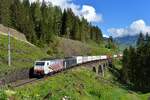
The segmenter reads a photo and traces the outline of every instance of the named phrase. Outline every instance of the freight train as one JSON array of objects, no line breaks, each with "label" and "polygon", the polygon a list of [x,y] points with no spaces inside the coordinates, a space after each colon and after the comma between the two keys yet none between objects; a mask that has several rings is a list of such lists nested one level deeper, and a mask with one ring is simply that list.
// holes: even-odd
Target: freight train
[{"label": "freight train", "polygon": [[[111,57],[106,55],[103,55],[99,56],[79,56],[69,57],[62,59],[49,59],[45,60],[35,61],[34,68],[34,75],[41,76],[55,74],[53,73],[59,72],[63,70],[71,68],[77,65],[79,65],[84,63],[93,62],[91,61],[105,60],[111,58]],[[118,54],[120,55],[114,55],[112,56],[113,58],[122,57],[122,54]]]}]

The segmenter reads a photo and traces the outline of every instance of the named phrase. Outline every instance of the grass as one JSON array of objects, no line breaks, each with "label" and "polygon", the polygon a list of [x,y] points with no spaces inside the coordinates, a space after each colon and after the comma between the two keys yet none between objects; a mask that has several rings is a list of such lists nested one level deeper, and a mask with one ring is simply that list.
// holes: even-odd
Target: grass
[{"label": "grass", "polygon": [[[41,100],[46,99],[55,100],[59,100],[66,96],[68,98],[70,98],[70,100],[148,100],[146,99],[150,96],[149,92],[148,94],[144,94],[136,93],[132,91],[129,91],[114,84],[108,81],[106,82],[104,81],[93,72],[90,70],[86,68],[82,67],[83,68],[77,68],[61,73],[56,76],[48,78],[47,80],[32,84],[16,89],[6,89],[6,90],[2,92],[2,90],[0,93],[4,95],[2,96],[7,99],[8,98],[13,98],[16,100]],[[110,79],[111,81],[111,77],[110,77],[106,79]],[[112,73],[107,72],[110,74]]]},{"label": "grass", "polygon": [[76,41],[65,39],[59,37],[59,38],[56,37],[55,41],[53,41],[50,45],[43,48],[39,48],[26,42],[21,41],[11,37],[11,54],[12,64],[10,68],[7,63],[8,62],[7,58],[8,54],[7,49],[8,41],[8,37],[3,35],[0,35],[0,78],[11,73],[12,72],[16,72],[17,70],[28,69],[32,67],[35,60],[38,60],[43,58],[52,57],[60,57],[77,55],[92,55],[109,54],[114,53],[113,50],[106,49],[104,44],[103,43],[99,44],[99,45],[93,42],[83,43],[79,42],[81,41]]},{"label": "grass", "polygon": [[15,70],[27,68],[31,68],[32,67],[35,60],[40,59],[44,57],[47,57],[48,56],[45,51],[40,49],[40,48],[37,47],[21,41],[15,39],[11,37],[11,54],[12,64],[10,68],[7,64],[8,60],[7,62],[7,47],[8,41],[7,36],[0,35],[0,76],[4,76],[2,75],[10,73]]},{"label": "grass", "polygon": [[[21,88],[15,89],[8,88],[0,89],[0,100],[14,99],[17,100],[41,100],[49,98],[47,99],[57,100],[61,99],[66,96],[66,97],[71,99],[72,100],[147,100],[147,99],[150,95],[150,93],[144,94],[143,94],[132,92],[121,87],[114,83],[111,83],[111,81],[115,81],[116,83],[116,78],[113,74],[109,72],[109,70],[106,71],[104,79],[110,81],[106,81],[106,82],[99,77],[93,72],[88,69],[84,68],[75,68],[70,71],[66,71],[48,79],[37,83],[28,85]],[[27,69],[33,66],[33,62],[38,59],[49,57],[46,52],[48,49],[51,56],[54,53],[62,52],[62,56],[64,56],[63,53],[66,48],[62,49],[63,48],[58,48],[61,50],[57,52],[55,50],[51,50],[51,47],[42,49],[24,42],[11,38],[12,58],[12,66],[10,67],[7,66],[7,48],[8,40],[6,36],[0,35],[0,77],[1,77],[14,71],[15,70],[27,68]],[[91,42],[87,44],[79,42],[74,41],[73,44],[72,49],[74,49],[79,53],[83,55],[92,55],[107,54],[111,54],[115,53],[114,50],[110,50],[105,48],[105,44],[98,44]],[[121,62],[115,62],[116,67],[119,71],[121,69],[121,65],[120,67]],[[84,45],[86,46],[82,49],[79,48]],[[54,46],[58,49],[56,46],[58,46],[57,43]],[[85,51],[90,51],[86,53],[85,52]]]},{"label": "grass", "polygon": [[91,54],[92,52],[92,55],[102,54],[106,55],[106,54],[110,55],[115,54],[118,52],[116,50],[118,49],[109,49],[105,48],[105,46],[107,43],[106,42],[102,42],[99,44],[96,43],[92,41],[91,40],[88,44],[91,46],[92,50]]},{"label": "grass", "polygon": [[104,55],[108,54],[109,55],[114,54],[117,52],[114,50],[105,48],[105,44],[106,43],[102,42],[99,44],[96,43],[92,41],[87,41],[89,42],[85,43],[78,41],[71,40],[63,38],[58,38],[59,43],[58,44],[58,50],[60,50],[60,52],[63,52],[65,56],[69,56],[82,55],[102,55],[106,54]]}]

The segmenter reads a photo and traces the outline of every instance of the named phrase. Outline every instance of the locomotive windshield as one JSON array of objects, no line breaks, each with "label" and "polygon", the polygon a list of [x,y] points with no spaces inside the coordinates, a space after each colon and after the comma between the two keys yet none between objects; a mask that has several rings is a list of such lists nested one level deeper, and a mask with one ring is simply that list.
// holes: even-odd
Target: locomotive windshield
[{"label": "locomotive windshield", "polygon": [[45,64],[45,62],[36,62],[36,66],[44,66]]}]

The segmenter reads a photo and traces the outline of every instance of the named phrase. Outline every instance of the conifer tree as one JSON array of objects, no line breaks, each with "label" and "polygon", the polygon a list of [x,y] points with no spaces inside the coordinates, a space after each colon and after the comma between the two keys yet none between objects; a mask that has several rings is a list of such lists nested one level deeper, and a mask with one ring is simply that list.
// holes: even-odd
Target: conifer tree
[{"label": "conifer tree", "polygon": [[42,30],[41,27],[42,29],[41,24],[42,16],[40,2],[38,1],[33,3],[32,2],[31,7],[32,15],[34,26],[35,29],[34,29],[36,33],[36,35],[39,41],[40,38],[42,33],[41,32]]},{"label": "conifer tree", "polygon": [[138,42],[137,48],[130,47],[129,49],[125,49],[124,51],[123,62],[123,67],[122,71],[123,73],[123,77],[124,81],[132,86],[137,90],[145,91],[149,91],[150,87],[150,80],[149,76],[150,78],[149,72],[150,74],[150,61],[149,63],[150,55],[150,50],[149,39],[149,35],[147,34],[146,36],[142,35],[142,32],[139,36],[138,40],[137,44]]},{"label": "conifer tree", "polygon": [[61,31],[61,36],[65,36],[67,33],[67,23],[66,25],[67,19],[67,13],[65,9],[62,16],[62,20]]},{"label": "conifer tree", "polygon": [[33,43],[38,45],[47,44],[52,41],[54,36],[62,36],[66,38],[82,41],[84,42],[93,41],[97,43],[101,43],[99,42],[104,40],[102,40],[102,33],[100,29],[96,26],[94,26],[90,23],[84,18],[80,18],[74,14],[71,8],[66,9],[62,12],[60,8],[61,7],[53,6],[52,4],[48,4],[43,0],[42,4],[39,0],[35,1],[37,2],[30,3],[29,0],[1,0],[0,7],[0,24],[11,27],[25,34],[27,40]]},{"label": "conifer tree", "polygon": [[10,0],[1,0],[0,3],[0,23],[6,26],[10,26],[11,24],[10,12],[10,8],[12,1]]},{"label": "conifer tree", "polygon": [[144,43],[144,37],[141,31],[139,37],[137,41],[137,46],[145,44]]}]

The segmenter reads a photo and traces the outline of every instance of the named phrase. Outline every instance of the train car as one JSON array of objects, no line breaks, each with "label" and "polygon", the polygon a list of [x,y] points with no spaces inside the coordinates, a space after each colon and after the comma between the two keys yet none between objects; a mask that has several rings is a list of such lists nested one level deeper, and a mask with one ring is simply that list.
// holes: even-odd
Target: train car
[{"label": "train car", "polygon": [[51,69],[52,69],[54,73],[59,71],[63,70],[64,67],[62,66],[64,66],[63,63],[64,60],[62,59],[56,59],[58,60],[54,60],[50,61],[50,65],[48,66],[50,70]]},{"label": "train car", "polygon": [[101,58],[101,56],[97,56],[97,60],[100,60]]},{"label": "train car", "polygon": [[123,57],[123,54],[119,54],[119,57]]},{"label": "train car", "polygon": [[89,56],[91,57],[90,61],[94,61],[95,59],[95,57],[93,56]]},{"label": "train car", "polygon": [[101,57],[100,55],[100,60],[104,60],[108,58],[107,57],[106,55],[102,55]]},{"label": "train car", "polygon": [[83,57],[81,56],[73,56],[76,58],[77,62],[77,64],[82,64],[83,62],[82,58],[83,60]]},{"label": "train car", "polygon": [[56,72],[58,72],[65,69],[70,68],[79,64],[85,63],[98,60],[105,60],[109,58],[110,57],[106,55],[102,55],[100,56],[78,56],[70,57],[63,59],[44,59],[40,61],[35,61],[34,68],[34,74],[37,75],[45,75],[52,74]]},{"label": "train car", "polygon": [[76,65],[77,65],[77,61],[76,57],[67,57],[69,58],[65,58],[63,64],[64,65],[64,69],[70,68]]},{"label": "train car", "polygon": [[41,61],[35,61],[34,70],[34,74],[37,75],[46,75],[60,71],[63,69],[63,59],[55,59],[57,60],[53,60]]},{"label": "train car", "polygon": [[117,58],[119,56],[117,55],[113,55],[113,58]]},{"label": "train car", "polygon": [[84,63],[88,62],[88,56],[83,56],[82,62]]},{"label": "train car", "polygon": [[88,62],[92,61],[93,57],[91,56],[87,56],[87,62]]},{"label": "train car", "polygon": [[[37,75],[44,75],[45,74],[45,70],[44,72],[46,64],[47,63],[50,61],[35,61],[34,68],[34,74]],[[53,70],[48,70],[51,71]]]},{"label": "train car", "polygon": [[92,56],[95,57],[92,59],[96,61],[97,60],[99,60],[99,56]]},{"label": "train car", "polygon": [[98,60],[102,59],[101,58],[101,56],[98,56]]}]

